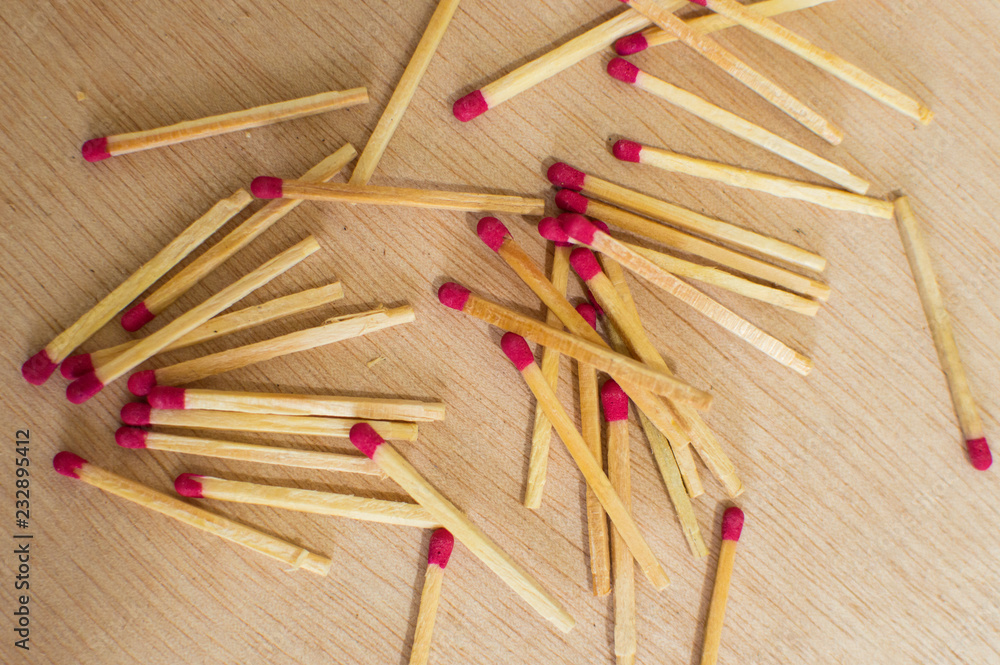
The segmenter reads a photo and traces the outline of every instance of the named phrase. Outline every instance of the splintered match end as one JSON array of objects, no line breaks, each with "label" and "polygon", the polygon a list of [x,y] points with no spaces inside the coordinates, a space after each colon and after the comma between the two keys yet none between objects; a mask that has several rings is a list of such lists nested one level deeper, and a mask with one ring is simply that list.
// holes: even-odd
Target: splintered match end
[{"label": "splintered match end", "polygon": [[974,468],[978,470],[987,470],[992,465],[992,455],[986,437],[966,440],[970,460]]},{"label": "splintered match end", "polygon": [[723,540],[738,541],[740,538],[742,529],[744,522],[744,513],[739,507],[731,507],[726,509],[723,517],[722,526],[722,536]]},{"label": "splintered match end", "polygon": [[538,225],[539,234],[544,238],[551,241],[557,246],[570,246],[569,238],[556,218],[546,217],[541,220]]},{"label": "splintered match end", "polygon": [[204,477],[203,475],[188,473],[184,473],[175,478],[174,485],[175,490],[179,495],[190,498],[203,498],[203,489],[201,481],[197,479]]},{"label": "splintered match end", "polygon": [[101,137],[86,141],[82,146],[81,151],[82,155],[87,162],[97,162],[111,157],[112,155],[107,151],[108,137]]},{"label": "splintered match end", "polygon": [[94,367],[90,353],[84,353],[67,357],[60,365],[60,371],[63,377],[71,380],[79,378],[93,371]]},{"label": "splintered match end", "polygon": [[157,384],[156,376],[154,370],[145,370],[134,373],[130,376],[127,383],[127,387],[133,395],[141,397],[148,395]]},{"label": "splintered match end", "polygon": [[259,176],[252,181],[251,186],[251,192],[256,198],[267,199],[279,199],[283,198],[283,179],[270,176]]},{"label": "splintered match end", "polygon": [[150,311],[144,302],[140,302],[125,313],[121,319],[121,325],[127,332],[135,332],[139,330],[154,319],[156,315]]},{"label": "splintered match end", "polygon": [[80,404],[88,400],[102,390],[104,385],[93,371],[75,380],[67,386],[66,392],[66,396],[69,401],[74,404]]},{"label": "splintered match end", "polygon": [[570,265],[583,281],[588,281],[601,272],[601,268],[591,250],[580,247],[573,250],[570,256]]},{"label": "splintered match end", "polygon": [[117,429],[115,435],[115,440],[118,445],[124,448],[133,449],[143,449],[147,447],[146,439],[149,433],[145,430],[134,427],[125,426]]},{"label": "splintered match end", "polygon": [[439,301],[447,307],[460,311],[463,309],[471,293],[468,289],[454,282],[447,282],[439,288],[438,295]]},{"label": "splintered match end", "polygon": [[583,189],[586,174],[562,162],[558,162],[550,166],[547,172],[547,178],[553,185],[577,191]]},{"label": "splintered match end", "polygon": [[628,419],[628,398],[617,382],[609,378],[601,387],[600,396],[605,420],[609,422],[623,421]]},{"label": "splintered match end", "polygon": [[428,555],[428,565],[437,565],[442,569],[446,568],[454,547],[454,537],[451,532],[444,528],[438,528],[432,533],[429,546]]},{"label": "splintered match end", "polygon": [[120,412],[120,418],[126,425],[137,426],[147,426],[151,424],[151,406],[144,402],[132,402],[124,405]]},{"label": "splintered match end", "polygon": [[371,459],[374,455],[378,447],[384,443],[384,439],[375,430],[369,423],[357,423],[351,429],[349,435],[350,440],[357,449]]},{"label": "splintered match end", "polygon": [[570,238],[584,244],[590,244],[593,240],[595,235],[600,229],[580,214],[572,214],[570,215],[560,215],[560,222],[564,230]]},{"label": "splintered match end", "polygon": [[590,326],[596,330],[597,324],[597,311],[595,307],[588,302],[584,302],[577,305],[575,308],[577,312]]},{"label": "splintered match end", "polygon": [[467,122],[486,112],[489,108],[489,106],[480,90],[476,90],[461,98],[454,103],[453,108],[453,113],[456,118],[463,122]]},{"label": "splintered match end", "polygon": [[649,44],[645,36],[642,32],[638,32],[620,39],[615,42],[614,47],[615,52],[621,56],[629,55],[643,51],[649,48]]},{"label": "splintered match end", "polygon": [[505,238],[510,236],[509,232],[505,225],[498,218],[489,216],[481,219],[477,226],[477,234],[482,241],[491,249],[495,252],[498,252],[503,243]]},{"label": "splintered match end", "polygon": [[185,409],[185,389],[174,386],[158,386],[151,389],[147,397],[147,401],[151,407],[159,409],[167,409],[180,410]]},{"label": "splintered match end", "polygon": [[642,149],[641,144],[631,141],[622,139],[618,141],[613,145],[612,151],[617,160],[640,163],[640,153]]},{"label": "splintered match end", "polygon": [[44,348],[30,358],[21,367],[22,375],[26,381],[33,385],[41,385],[45,383],[58,366],[58,364],[52,361],[46,350]]},{"label": "splintered match end", "polygon": [[629,84],[634,84],[640,71],[638,67],[628,61],[621,58],[614,58],[609,63],[607,67],[608,74],[614,78]]},{"label": "splintered match end", "polygon": [[587,198],[580,194],[569,189],[563,189],[558,191],[555,197],[555,202],[558,207],[563,210],[579,214],[585,214],[589,202]]},{"label": "splintered match end", "polygon": [[502,336],[500,344],[503,351],[519,371],[523,370],[534,362],[534,355],[526,341],[523,337],[514,333],[508,332]]},{"label": "splintered match end", "polygon": [[75,472],[89,462],[83,458],[69,451],[61,451],[54,456],[53,461],[53,466],[56,471],[62,475],[78,479],[79,475]]}]

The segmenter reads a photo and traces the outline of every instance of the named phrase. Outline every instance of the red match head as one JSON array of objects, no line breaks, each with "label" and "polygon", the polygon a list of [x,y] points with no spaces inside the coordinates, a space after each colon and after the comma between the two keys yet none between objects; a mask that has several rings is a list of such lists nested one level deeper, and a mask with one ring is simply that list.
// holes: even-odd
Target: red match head
[{"label": "red match head", "polygon": [[357,449],[368,457],[372,458],[378,447],[384,443],[384,439],[375,430],[369,423],[357,423],[351,429],[349,435],[351,442],[355,445]]},{"label": "red match head", "polygon": [[581,190],[584,186],[586,174],[562,162],[557,162],[547,169],[547,178],[555,186],[577,191]]},{"label": "red match head", "polygon": [[22,375],[27,382],[34,385],[41,385],[45,383],[58,366],[58,364],[52,361],[46,350],[44,348],[30,358],[23,364],[21,369]]},{"label": "red match head", "polygon": [[552,217],[546,217],[539,222],[538,229],[540,235],[544,238],[553,242],[557,246],[570,246],[569,239],[558,220]]},{"label": "red match head", "polygon": [[56,471],[62,475],[74,478],[79,478],[77,470],[89,463],[87,460],[69,451],[61,451],[54,456],[53,461],[53,466]]},{"label": "red match head", "polygon": [[88,352],[67,357],[60,365],[60,372],[64,378],[72,380],[80,377],[93,371],[94,367],[91,356]]},{"label": "red match head", "polygon": [[500,344],[503,351],[519,371],[523,371],[525,368],[534,363],[534,355],[525,339],[519,335],[511,332],[507,332],[502,336]]},{"label": "red match head", "polygon": [[486,112],[490,108],[481,91],[477,90],[461,98],[454,103],[453,108],[453,113],[456,118],[463,122],[467,122]]},{"label": "red match head", "polygon": [[581,215],[577,214],[561,215],[559,219],[563,229],[571,239],[588,245],[593,241],[595,236],[600,230],[597,226]]},{"label": "red match head", "polygon": [[132,374],[127,381],[127,386],[129,390],[133,395],[141,397],[148,395],[153,388],[157,385],[156,375],[154,370],[144,370]]},{"label": "red match head", "polygon": [[437,565],[443,569],[446,568],[454,547],[454,536],[446,528],[438,528],[432,534],[429,545],[428,556],[428,565]]},{"label": "red match head", "polygon": [[121,419],[126,425],[137,426],[146,426],[151,424],[151,406],[144,402],[132,402],[124,405],[120,412]]},{"label": "red match head", "polygon": [[641,144],[631,141],[622,139],[616,142],[613,146],[612,152],[617,159],[630,162],[638,163],[640,160],[640,153],[642,149]]},{"label": "red match head", "polygon": [[102,390],[104,385],[93,371],[77,379],[72,382],[67,386],[66,393],[67,398],[71,403],[78,404],[85,402]]},{"label": "red match head", "polygon": [[595,307],[589,303],[585,302],[577,305],[575,309],[590,326],[596,330],[597,324],[597,311]]},{"label": "red match head", "polygon": [[635,83],[640,72],[639,68],[628,61],[621,58],[614,58],[608,63],[607,70],[608,74],[614,78],[626,83],[631,84]]},{"label": "red match head", "polygon": [[555,197],[555,203],[560,209],[574,213],[581,214],[585,214],[588,206],[589,200],[585,197],[577,192],[567,189],[563,189],[558,191]]},{"label": "red match head", "polygon": [[439,288],[438,295],[439,301],[446,306],[459,311],[463,310],[466,303],[471,294],[469,290],[459,284],[452,282],[447,282]]},{"label": "red match head", "polygon": [[645,36],[642,32],[638,32],[620,39],[614,44],[614,50],[618,55],[623,56],[632,54],[646,50],[650,46]]},{"label": "red match head", "polygon": [[251,192],[255,197],[263,199],[281,199],[283,196],[283,179],[269,176],[259,176],[252,181],[251,186]]},{"label": "red match head", "polygon": [[140,302],[125,313],[121,319],[121,325],[126,331],[135,332],[139,330],[154,319],[156,315],[150,311],[144,302]]},{"label": "red match head", "polygon": [[967,440],[967,447],[972,465],[978,470],[986,470],[992,465],[992,456],[986,437]]},{"label": "red match head", "polygon": [[148,434],[147,430],[125,426],[117,429],[115,435],[115,440],[118,445],[124,448],[135,449],[143,449],[147,447],[146,440]]},{"label": "red match head", "polygon": [[585,281],[588,281],[600,273],[601,273],[601,268],[593,252],[586,248],[578,247],[571,252],[570,259],[570,263],[575,272]]},{"label": "red match head", "polygon": [[598,316],[603,316],[604,312],[600,305],[597,301],[590,289],[585,289],[585,294],[589,303],[595,310]]},{"label": "red match head", "polygon": [[725,540],[738,541],[740,537],[744,521],[744,513],[739,507],[728,507],[724,513],[722,525],[722,538]]},{"label": "red match head", "polygon": [[190,498],[203,498],[203,487],[200,478],[204,477],[203,475],[188,473],[183,473],[176,478],[174,482],[175,491],[182,496]]},{"label": "red match head", "polygon": [[510,233],[504,224],[499,219],[489,216],[481,219],[477,226],[477,234],[482,241],[491,249],[497,253],[506,238],[510,237]]},{"label": "red match head", "polygon": [[185,409],[185,389],[173,386],[158,386],[151,389],[147,397],[147,401],[151,407],[159,409]]},{"label": "red match head", "polygon": [[612,379],[608,379],[601,387],[601,399],[605,421],[612,422],[627,420],[628,416],[628,397],[618,384]]},{"label": "red match head", "polygon": [[701,6],[706,7],[707,7],[707,0],[689,0],[692,2]]},{"label": "red match head", "polygon": [[87,162],[94,162],[103,160],[112,156],[107,150],[108,139],[104,136],[86,141],[82,146],[81,151],[82,155]]}]

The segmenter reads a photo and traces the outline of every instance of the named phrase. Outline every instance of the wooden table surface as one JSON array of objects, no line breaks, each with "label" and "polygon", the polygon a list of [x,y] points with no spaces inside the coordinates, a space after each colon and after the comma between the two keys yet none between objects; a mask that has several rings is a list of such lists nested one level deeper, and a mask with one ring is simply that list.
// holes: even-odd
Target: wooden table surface
[{"label": "wooden table surface", "polygon": [[[206,501],[200,504],[333,557],[329,578],[284,571],[283,566],[54,473],[49,460],[62,448],[163,490],[183,471],[404,499],[392,482],[117,448],[112,437],[127,393],[122,380],[82,407],[67,403],[59,376],[40,388],[25,384],[19,365],[210,206],[261,173],[295,177],[347,141],[362,149],[433,10],[431,2],[112,2],[16,0],[0,4],[0,223],[2,266],[4,456],[0,456],[4,534],[0,595],[1,661],[12,663],[405,663],[415,624],[428,532]],[[745,346],[676,301],[634,279],[635,296],[654,337],[681,377],[716,396],[707,418],[744,476],[747,521],[737,560],[721,654],[723,663],[1000,663],[1000,523],[996,469],[979,473],[970,466],[894,222],[833,211],[615,161],[609,142],[622,136],[675,151],[811,181],[812,174],[608,78],[601,53],[465,125],[451,117],[453,100],[621,10],[610,0],[466,1],[459,9],[372,183],[544,195],[554,211],[544,170],[555,158],[699,211],[802,245],[827,257],[833,296],[814,320],[712,290],[722,302],[816,360],[816,369],[804,379]],[[415,324],[205,380],[206,387],[441,399],[449,406],[447,421],[421,427],[420,441],[400,447],[410,462],[557,596],[579,621],[570,635],[550,627],[461,545],[449,565],[431,655],[433,663],[612,663],[612,601],[590,595],[582,482],[563,445],[554,443],[543,508],[534,513],[520,506],[534,400],[497,347],[499,332],[437,304],[436,288],[449,278],[540,316],[541,304],[474,235],[475,214],[310,204],[302,206],[184,297],[180,312],[310,232],[323,244],[320,253],[248,299],[251,303],[341,278],[348,296],[331,307],[205,345],[210,351],[255,341],[380,303],[410,303],[418,310]],[[872,195],[910,194],[927,234],[988,434],[999,440],[1000,274],[997,209],[1000,8],[992,0],[877,2],[838,0],[779,20],[927,103],[938,115],[923,128],[739,28],[718,35],[719,40],[843,127],[847,139],[830,147],[679,45],[661,47],[633,59],[647,70],[730,108],[873,181]],[[702,561],[690,557],[645,440],[632,424],[634,513],[673,581],[664,593],[638,578],[639,663],[697,663],[718,548],[718,528],[727,499],[705,470],[707,493],[694,504],[712,556]],[[78,153],[83,140],[361,84],[371,91],[369,105],[89,165]],[[31,432],[31,651],[13,648],[14,431]],[[348,442],[234,435],[228,438],[348,451]],[[528,220],[503,219],[539,261],[547,251]],[[129,337],[113,322],[85,345],[91,351]],[[573,404],[574,372],[564,360],[560,396]]]}]

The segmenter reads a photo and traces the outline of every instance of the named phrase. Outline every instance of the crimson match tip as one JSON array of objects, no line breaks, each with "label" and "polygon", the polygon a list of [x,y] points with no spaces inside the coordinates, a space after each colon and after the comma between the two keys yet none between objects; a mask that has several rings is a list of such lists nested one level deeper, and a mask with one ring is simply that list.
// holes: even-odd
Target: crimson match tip
[{"label": "crimson match tip", "polygon": [[503,351],[519,371],[523,371],[525,368],[534,363],[534,355],[525,339],[521,336],[511,332],[507,332],[502,336],[500,344]]},{"label": "crimson match tip", "polygon": [[60,371],[63,377],[71,380],[79,378],[93,371],[94,367],[91,356],[88,352],[67,357],[60,365]]},{"label": "crimson match tip", "polygon": [[174,484],[175,491],[182,496],[190,498],[203,498],[203,487],[201,481],[197,479],[204,477],[203,475],[188,473],[182,473],[175,479]]},{"label": "crimson match tip", "polygon": [[44,384],[56,369],[58,364],[52,361],[46,350],[44,348],[24,362],[21,369],[23,378],[32,385],[40,385]]},{"label": "crimson match tip", "polygon": [[115,433],[115,440],[118,445],[124,448],[133,449],[143,449],[147,447],[146,440],[148,433],[147,431],[136,427],[124,426],[117,429]]},{"label": "crimson match tip", "polygon": [[558,162],[550,166],[547,172],[547,178],[553,185],[577,191],[581,190],[584,186],[586,174],[562,162]]},{"label": "crimson match tip", "polygon": [[147,397],[148,402],[151,407],[159,409],[164,409],[181,410],[185,409],[185,389],[180,387],[172,386],[158,386],[151,389]]},{"label": "crimson match tip", "polygon": [[437,565],[443,569],[446,568],[454,547],[454,537],[451,532],[444,528],[438,528],[432,534],[429,545],[428,556],[428,565]]},{"label": "crimson match tip", "polygon": [[126,425],[137,426],[147,426],[151,424],[151,406],[144,402],[131,402],[124,405],[120,412],[120,418]]},{"label": "crimson match tip", "polygon": [[601,272],[601,267],[597,261],[592,251],[583,247],[578,247],[571,252],[570,257],[570,264],[574,270],[584,281],[588,281]]},{"label": "crimson match tip", "polygon": [[147,396],[150,392],[157,384],[156,375],[154,370],[142,370],[131,375],[127,382],[127,387],[132,394],[139,397]]},{"label": "crimson match tip", "polygon": [[368,423],[362,422],[354,425],[351,429],[349,435],[350,441],[355,445],[357,449],[368,457],[372,458],[378,447],[384,443],[383,437]]},{"label": "crimson match tip", "polygon": [[508,229],[497,217],[488,216],[481,219],[477,226],[477,234],[482,241],[491,249],[495,252],[498,252],[503,243],[505,238],[510,236]]},{"label": "crimson match tip", "polygon": [[596,330],[597,326],[597,311],[595,307],[588,302],[583,302],[578,304],[575,308],[577,312],[590,326]]},{"label": "crimson match tip", "polygon": [[736,506],[727,508],[723,515],[722,530],[722,537],[724,540],[739,541],[742,529],[744,522],[744,512]]},{"label": "crimson match tip", "polygon": [[82,146],[81,151],[82,155],[87,162],[97,162],[111,157],[112,156],[107,150],[108,139],[104,136],[86,141]]},{"label": "crimson match tip", "polygon": [[622,139],[618,141],[613,145],[612,152],[617,159],[630,162],[640,163],[640,153],[642,148],[641,144],[631,141]]},{"label": "crimson match tip", "polygon": [[91,371],[67,385],[66,396],[69,401],[74,404],[80,404],[88,400],[102,390],[104,385],[97,376],[95,372]]},{"label": "crimson match tip", "polygon": [[703,7],[707,7],[707,0],[690,0],[690,1]]},{"label": "crimson match tip", "polygon": [[489,106],[480,90],[476,90],[457,100],[453,106],[453,113],[456,118],[463,122],[467,122],[486,112],[489,108]]},{"label": "crimson match tip", "polygon": [[600,229],[580,214],[572,214],[568,215],[561,215],[559,219],[563,229],[571,239],[589,245],[593,240],[595,235]]},{"label": "crimson match tip", "polygon": [[640,72],[639,68],[630,62],[621,58],[613,58],[609,63],[607,67],[608,74],[614,78],[626,83],[631,84],[635,83]]},{"label": "crimson match tip", "polygon": [[150,311],[144,301],[139,303],[127,311],[122,317],[120,322],[122,327],[129,332],[135,332],[139,330],[154,319],[156,315]]},{"label": "crimson match tip", "polygon": [[614,47],[615,52],[620,56],[629,55],[646,50],[650,46],[645,36],[641,31],[622,38],[615,42]]},{"label": "crimson match tip", "polygon": [[78,479],[79,477],[76,471],[89,463],[87,460],[69,451],[61,451],[54,456],[53,461],[53,466],[56,471],[62,475]]},{"label": "crimson match tip", "polygon": [[251,192],[255,197],[263,199],[279,199],[283,198],[283,179],[270,176],[259,176],[252,181],[251,186]]},{"label": "crimson match tip", "polygon": [[540,235],[544,238],[553,242],[557,246],[570,246],[569,237],[562,228],[558,220],[552,217],[546,217],[539,222],[538,229]]},{"label": "crimson match tip", "polygon": [[608,379],[601,387],[601,399],[605,420],[609,422],[623,421],[628,419],[628,397],[619,385],[612,379]]},{"label": "crimson match tip", "polygon": [[598,316],[604,316],[604,311],[599,304],[590,289],[586,287],[585,294],[589,303],[595,310]]},{"label": "crimson match tip", "polygon": [[588,206],[589,200],[579,193],[569,189],[560,189],[555,196],[555,202],[558,207],[563,210],[579,214],[585,214]]},{"label": "crimson match tip", "polygon": [[463,310],[466,303],[471,294],[469,290],[459,284],[452,282],[447,282],[439,288],[438,295],[439,301],[446,306],[459,311]]},{"label": "crimson match tip", "polygon": [[985,437],[975,439],[970,439],[966,441],[971,464],[978,470],[987,470],[992,465],[992,455],[987,441]]}]

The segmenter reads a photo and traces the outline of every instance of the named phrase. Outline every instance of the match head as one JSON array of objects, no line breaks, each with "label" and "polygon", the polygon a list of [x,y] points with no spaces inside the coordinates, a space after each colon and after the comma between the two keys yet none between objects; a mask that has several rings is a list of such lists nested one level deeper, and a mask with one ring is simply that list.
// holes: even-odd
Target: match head
[{"label": "match head", "polygon": [[505,239],[510,237],[510,233],[504,224],[499,219],[489,216],[481,219],[477,226],[477,234],[482,241],[491,249],[495,252],[499,251]]},{"label": "match head", "polygon": [[384,439],[375,430],[370,424],[365,422],[355,424],[351,429],[349,435],[351,442],[355,445],[357,449],[368,457],[372,458],[378,447],[384,443]]},{"label": "match head", "polygon": [[617,159],[630,162],[640,163],[640,155],[642,148],[641,144],[631,141],[622,139],[616,142],[613,146],[612,152]]},{"label": "match head", "polygon": [[144,370],[132,374],[127,381],[127,386],[129,390],[133,395],[141,397],[147,396],[157,384],[156,376],[154,370]]},{"label": "match head", "polygon": [[559,219],[563,229],[571,239],[587,245],[592,243],[596,234],[600,231],[600,228],[579,214],[572,214],[570,215],[561,215]]},{"label": "match head", "polygon": [[79,378],[84,375],[90,373],[94,368],[91,356],[88,352],[67,357],[60,365],[60,371],[63,377],[71,380]]},{"label": "match head", "polygon": [[446,306],[459,311],[462,311],[471,293],[468,289],[454,282],[447,282],[439,288],[438,295],[439,301]]},{"label": "match head", "polygon": [[167,409],[180,410],[185,409],[185,397],[186,389],[174,386],[157,386],[152,389],[147,396],[147,401],[151,407],[159,409]]},{"label": "match head", "polygon": [[650,46],[645,36],[641,31],[622,38],[615,42],[614,49],[618,55],[623,56],[640,52],[645,50]]},{"label": "match head", "polygon": [[442,569],[446,568],[454,547],[454,537],[451,532],[444,528],[438,528],[432,534],[429,545],[428,558],[428,565],[437,565]]},{"label": "match head", "polygon": [[31,357],[23,364],[21,369],[22,375],[26,381],[33,385],[40,385],[44,384],[56,369],[58,364],[52,361],[46,350],[43,349]]},{"label": "match head", "polygon": [[108,139],[104,136],[86,141],[82,146],[81,151],[82,155],[87,162],[97,162],[111,157],[112,156],[107,150]]},{"label": "match head", "polygon": [[283,198],[283,179],[269,176],[259,176],[252,181],[251,186],[251,192],[255,197],[263,199],[279,199]]},{"label": "match head", "polygon": [[580,247],[573,250],[570,255],[570,264],[574,270],[584,281],[588,281],[600,273],[601,273],[601,268],[593,252],[586,248]]},{"label": "match head", "polygon": [[203,487],[200,478],[204,477],[203,475],[188,473],[184,473],[175,478],[174,485],[175,490],[179,495],[190,498],[203,498]]},{"label": "match head", "polygon": [[589,203],[588,199],[577,192],[567,189],[563,189],[558,191],[555,197],[555,202],[558,207],[563,210],[578,214],[585,214]]},{"label": "match head", "polygon": [[739,507],[729,507],[724,513],[722,525],[722,538],[725,540],[738,541],[740,537],[744,521],[744,513]]},{"label": "match head", "polygon": [[614,78],[626,83],[631,84],[635,83],[640,72],[639,68],[628,61],[621,58],[614,58],[608,63],[607,70],[608,74]]},{"label": "match head", "polygon": [[689,0],[692,2],[703,7],[707,7],[707,0]]},{"label": "match head", "polygon": [[623,421],[628,419],[628,397],[618,384],[612,379],[608,379],[601,387],[601,399],[604,417],[607,422]]},{"label": "match head", "polygon": [[546,217],[539,222],[538,229],[540,235],[544,238],[551,241],[557,246],[570,246],[569,237],[562,228],[558,220],[552,217]]},{"label": "match head", "polygon": [[590,326],[596,330],[597,324],[597,311],[595,307],[589,303],[584,302],[579,304],[575,308],[577,312]]},{"label": "match head", "polygon": [[104,385],[93,371],[75,380],[68,385],[66,391],[66,396],[69,401],[74,404],[80,404],[88,400],[102,390]]},{"label": "match head", "polygon": [[54,456],[53,461],[53,466],[56,471],[62,475],[78,479],[79,477],[76,471],[81,468],[89,462],[83,458],[69,451],[61,451]]},{"label": "match head", "polygon": [[144,402],[131,402],[124,405],[120,412],[121,419],[126,425],[137,426],[147,426],[151,424],[151,406]]},{"label": "match head", "polygon": [[557,162],[547,169],[547,178],[555,186],[577,191],[581,190],[584,186],[586,174],[562,162]]},{"label": "match head", "polygon": [[146,440],[148,432],[140,428],[124,426],[117,429],[115,435],[115,440],[118,445],[124,448],[133,449],[143,449],[147,447]]},{"label": "match head", "polygon": [[126,331],[135,332],[139,330],[154,319],[156,315],[150,311],[144,302],[140,302],[125,313],[121,319],[121,325]]},{"label": "match head", "polygon": [[992,465],[992,455],[986,437],[967,440],[967,447],[971,463],[978,470],[987,470]]},{"label": "match head", "polygon": [[604,312],[602,308],[594,296],[590,289],[585,289],[585,294],[589,303],[595,310],[598,316],[604,316]]},{"label": "match head", "polygon": [[507,332],[502,336],[500,344],[503,351],[519,371],[523,371],[525,368],[534,363],[534,355],[525,339],[519,335],[511,332]]},{"label": "match head", "polygon": [[486,112],[489,108],[489,106],[480,90],[476,90],[461,98],[454,103],[453,108],[453,113],[456,118],[463,122],[467,122]]}]

